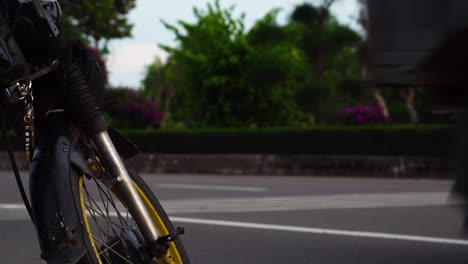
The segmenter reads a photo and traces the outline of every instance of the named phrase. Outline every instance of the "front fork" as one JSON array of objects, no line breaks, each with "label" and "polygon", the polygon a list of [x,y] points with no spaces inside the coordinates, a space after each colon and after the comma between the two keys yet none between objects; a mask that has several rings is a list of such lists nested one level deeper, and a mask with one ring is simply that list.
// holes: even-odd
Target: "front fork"
[{"label": "front fork", "polygon": [[[103,160],[104,167],[108,170],[112,178],[110,184],[119,194],[126,204],[129,210],[148,245],[153,245],[157,247],[157,242],[160,236],[147,208],[137,190],[135,187],[131,178],[107,131],[103,131],[91,136]],[[153,248],[153,252],[158,251],[158,248]]]}]

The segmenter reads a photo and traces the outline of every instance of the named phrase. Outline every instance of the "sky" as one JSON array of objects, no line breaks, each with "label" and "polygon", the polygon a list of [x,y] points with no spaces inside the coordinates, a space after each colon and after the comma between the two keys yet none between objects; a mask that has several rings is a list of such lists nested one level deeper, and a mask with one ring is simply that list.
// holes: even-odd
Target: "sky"
[{"label": "sky", "polygon": [[[139,88],[145,73],[145,67],[150,64],[158,57],[165,61],[168,55],[157,45],[162,44],[172,46],[178,46],[174,35],[162,25],[161,19],[173,25],[180,20],[194,23],[193,7],[205,8],[207,3],[213,3],[214,0],[174,0],[170,1],[154,0],[136,0],[136,7],[129,15],[129,19],[134,25],[131,38],[127,38],[120,40],[114,40],[109,43],[110,54],[107,59],[110,75],[110,84],[115,87],[126,87]],[[314,0],[220,0],[221,6],[225,8],[235,4],[235,15],[246,14],[245,23],[247,30],[260,18],[274,8],[282,8],[278,18],[278,24],[285,24],[295,6],[306,1],[314,3]],[[359,29],[356,21],[358,14],[358,8],[355,0],[339,0],[332,7],[332,11],[342,23],[349,24],[352,28]]]}]

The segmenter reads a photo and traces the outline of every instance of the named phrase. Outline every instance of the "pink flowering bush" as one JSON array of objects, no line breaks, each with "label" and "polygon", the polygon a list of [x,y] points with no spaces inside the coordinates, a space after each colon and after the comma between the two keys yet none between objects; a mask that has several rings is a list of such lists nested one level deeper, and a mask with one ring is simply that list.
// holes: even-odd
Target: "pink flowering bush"
[{"label": "pink flowering bush", "polygon": [[104,108],[106,112],[111,125],[118,128],[154,128],[159,127],[160,123],[164,116],[163,112],[159,111],[158,108],[152,100],[146,99],[141,96],[133,89],[119,88],[121,89],[108,89],[107,94],[108,102]]},{"label": "pink flowering bush", "polygon": [[145,99],[139,95],[136,91],[130,89],[130,101],[123,105],[124,111],[131,116],[135,117],[139,120],[149,125],[156,125],[162,120],[163,116],[163,112],[157,110],[157,106],[155,104],[152,100]]},{"label": "pink flowering bush", "polygon": [[358,105],[353,107],[343,107],[338,110],[338,114],[342,116],[346,123],[366,125],[367,124],[380,124],[392,122],[390,118],[384,114],[382,107],[375,105]]}]

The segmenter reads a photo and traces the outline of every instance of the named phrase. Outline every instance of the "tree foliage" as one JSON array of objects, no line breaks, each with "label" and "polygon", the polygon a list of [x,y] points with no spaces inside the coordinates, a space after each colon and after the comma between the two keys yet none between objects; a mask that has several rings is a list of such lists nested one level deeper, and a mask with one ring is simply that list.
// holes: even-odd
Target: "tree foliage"
[{"label": "tree foliage", "polygon": [[158,92],[163,84],[165,72],[167,68],[167,64],[165,64],[160,58],[156,58],[154,62],[150,64],[146,67],[146,71],[144,75],[144,78],[141,83],[141,89],[140,93],[146,98],[156,100]]},{"label": "tree foliage", "polygon": [[65,15],[64,20],[65,32],[70,35],[79,35],[83,38],[93,42],[94,46],[98,47],[100,41],[104,39],[110,39],[127,37],[131,35],[132,26],[129,22],[127,16],[131,9],[135,8],[135,0],[61,0],[61,6]]},{"label": "tree foliage", "polygon": [[322,5],[316,6],[306,3],[297,6],[290,17],[290,23],[284,27],[292,42],[303,51],[307,62],[303,80],[297,90],[297,98],[303,110],[314,113],[315,116],[320,123],[325,123],[327,109],[323,109],[338,103],[341,103],[336,99],[346,97],[342,94],[349,92],[338,90],[344,86],[340,83],[361,79],[361,72],[360,51],[363,45],[362,37],[356,32],[347,26],[340,24],[330,12],[330,6],[335,1],[323,1]]},{"label": "tree foliage", "polygon": [[165,65],[157,61],[147,68],[147,74],[142,83],[142,94],[160,104],[161,92],[171,86],[174,96],[171,105],[171,118],[185,121],[197,126],[238,127],[255,126],[281,126],[310,125],[313,118],[326,119],[336,114],[338,109],[347,105],[338,98],[344,98],[348,102],[353,98],[362,97],[363,86],[359,82],[361,75],[360,48],[363,42],[362,37],[348,27],[341,24],[330,14],[329,9],[334,0],[324,0],[321,6],[314,6],[306,3],[296,7],[287,25],[279,25],[276,18],[281,9],[274,9],[258,20],[250,30],[245,30],[243,14],[235,18],[233,7],[225,9],[221,8],[219,1],[207,5],[205,9],[194,8],[195,22],[191,23],[180,21],[174,25],[163,22],[167,29],[174,33],[178,42],[178,47],[161,46],[171,54]]},{"label": "tree foliage", "polygon": [[243,15],[236,19],[233,15],[233,8],[222,9],[218,0],[213,4],[208,4],[206,10],[194,8],[196,22],[192,24],[180,20],[177,26],[165,23],[166,27],[174,32],[180,44],[177,48],[164,47],[171,55],[180,69],[179,74],[182,84],[176,88],[179,99],[178,104],[180,114],[210,126],[273,126],[290,125],[298,120],[300,115],[295,105],[292,92],[288,84],[292,69],[298,56],[294,56],[294,48],[286,45],[272,46],[256,45],[255,41],[250,41],[243,24]]}]

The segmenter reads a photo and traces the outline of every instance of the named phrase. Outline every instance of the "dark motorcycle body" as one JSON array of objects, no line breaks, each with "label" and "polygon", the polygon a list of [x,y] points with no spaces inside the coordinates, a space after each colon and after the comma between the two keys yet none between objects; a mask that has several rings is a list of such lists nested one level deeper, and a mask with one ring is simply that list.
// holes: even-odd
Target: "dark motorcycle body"
[{"label": "dark motorcycle body", "polygon": [[[59,30],[59,16],[53,13],[59,9],[58,1],[31,0],[20,4],[15,0],[7,0],[0,3],[0,52],[0,111],[3,128],[6,136],[5,118],[9,116],[19,134],[24,136],[26,163],[30,162],[30,203],[23,186],[11,147],[9,147],[10,157],[21,196],[38,234],[43,258],[49,263],[153,263],[157,259],[157,263],[190,263],[179,238],[184,232],[183,227],[175,229],[151,190],[136,171],[131,171],[124,160],[138,153],[136,146],[105,123],[99,103],[100,93],[105,87],[105,81],[94,57],[82,42],[65,39]],[[113,216],[119,219],[118,224],[112,221]],[[122,207],[125,211],[126,219],[122,215]],[[97,201],[102,201],[103,211]],[[8,12],[3,8],[8,4]]]},{"label": "dark motorcycle body", "polygon": [[33,211],[42,251],[42,257],[50,263],[77,263],[87,251],[84,242],[85,230],[81,221],[79,206],[70,194],[62,191],[63,189],[72,190],[71,185],[74,184],[71,177],[72,164],[76,163],[83,168],[82,153],[78,153],[80,149],[80,137],[78,131],[68,122],[59,122],[51,129],[46,129],[43,133],[48,136],[39,137],[38,144],[33,157],[30,178],[30,189]]},{"label": "dark motorcycle body", "polygon": [[[87,159],[98,155],[94,145],[73,122],[63,118],[46,120],[38,137],[38,143],[33,156],[30,177],[30,192],[35,221],[42,252],[42,257],[50,263],[77,263],[86,253],[87,249],[86,245],[87,241],[84,223],[79,220],[82,219],[79,201],[73,198],[78,196],[62,190],[77,190],[71,185],[76,184],[76,173],[83,173],[90,177],[100,177],[97,172],[90,169]],[[116,145],[125,147],[119,149],[122,155],[128,157],[138,152],[134,145],[124,137],[113,131],[112,138]]]}]

